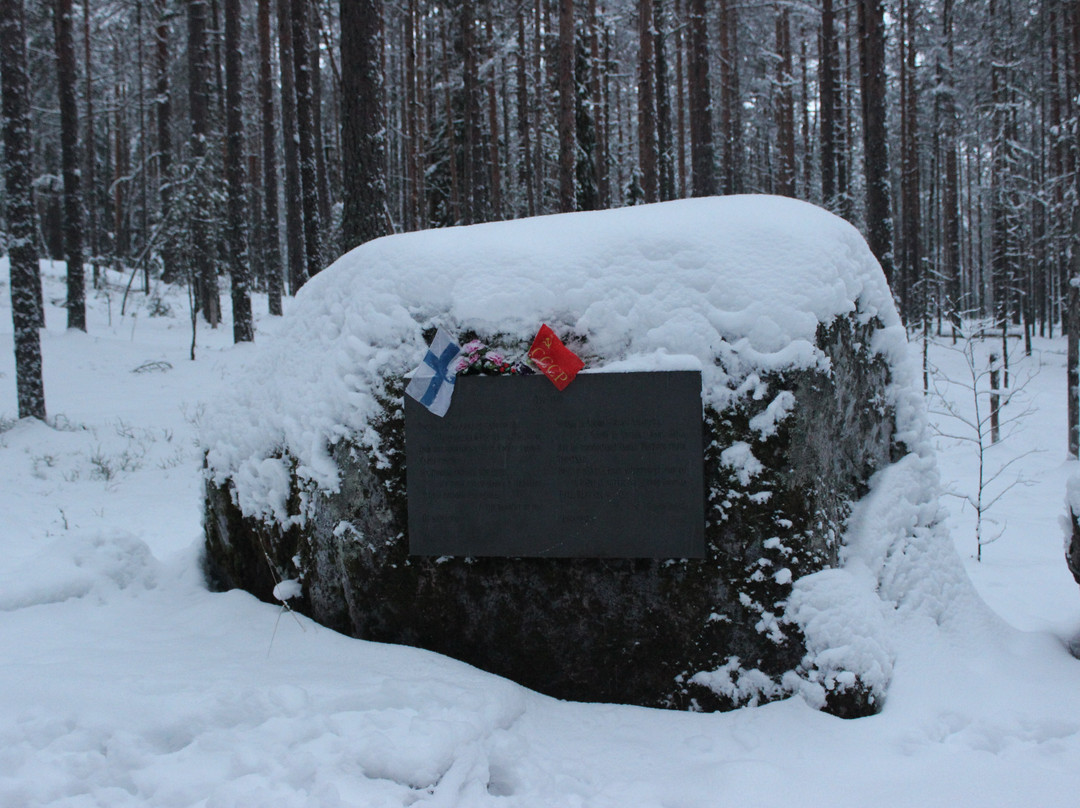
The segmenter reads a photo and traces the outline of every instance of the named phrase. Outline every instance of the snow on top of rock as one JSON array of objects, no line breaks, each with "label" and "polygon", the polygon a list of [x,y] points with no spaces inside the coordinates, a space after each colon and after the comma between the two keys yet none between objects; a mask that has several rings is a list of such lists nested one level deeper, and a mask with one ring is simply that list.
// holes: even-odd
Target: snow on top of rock
[{"label": "snow on top of rock", "polygon": [[[873,345],[896,369],[905,365],[906,339],[881,269],[858,231],[845,221],[808,203],[770,196],[731,196],[679,201],[598,212],[565,214],[388,236],[355,248],[306,284],[278,332],[263,345],[232,396],[207,416],[203,437],[215,481],[232,478],[244,513],[281,519],[286,495],[282,470],[265,461],[286,452],[298,461],[298,475],[332,491],[338,475],[326,447],[349,434],[378,451],[378,439],[367,423],[378,410],[379,379],[415,368],[425,353],[424,330],[438,325],[459,334],[467,329],[526,344],[545,322],[587,359],[587,369],[618,371],[700,366],[706,402],[722,406],[731,394],[732,383],[754,371],[815,366],[825,361],[815,344],[817,326],[849,313],[884,325]],[[914,422],[898,394],[899,421]],[[894,373],[903,389],[911,372]]]}]

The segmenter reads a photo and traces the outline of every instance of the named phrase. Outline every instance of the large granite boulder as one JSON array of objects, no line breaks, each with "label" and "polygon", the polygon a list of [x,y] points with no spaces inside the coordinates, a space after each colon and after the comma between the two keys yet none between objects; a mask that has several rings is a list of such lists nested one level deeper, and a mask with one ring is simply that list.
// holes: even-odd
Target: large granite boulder
[{"label": "large granite boulder", "polygon": [[[445,653],[557,697],[697,709],[723,709],[809,691],[817,705],[849,717],[879,710],[892,665],[888,650],[872,636],[837,638],[835,614],[862,607],[825,573],[840,565],[846,519],[874,473],[905,454],[922,429],[916,396],[910,392],[904,336],[880,269],[856,230],[836,217],[802,202],[768,197],[726,197],[392,236],[357,248],[306,285],[278,333],[261,348],[233,396],[206,415],[206,568],[214,586],[244,588],[269,601],[281,580],[299,582],[293,607],[338,630],[369,640],[410,644]],[[704,559],[477,558],[409,556],[402,391],[405,373],[416,365],[437,325],[485,346],[477,351],[512,360],[524,356],[541,321],[553,325],[594,371],[696,369],[702,373],[705,422],[706,550]],[[874,634],[863,614],[849,621],[852,633]],[[504,363],[478,363],[491,372]]]}]

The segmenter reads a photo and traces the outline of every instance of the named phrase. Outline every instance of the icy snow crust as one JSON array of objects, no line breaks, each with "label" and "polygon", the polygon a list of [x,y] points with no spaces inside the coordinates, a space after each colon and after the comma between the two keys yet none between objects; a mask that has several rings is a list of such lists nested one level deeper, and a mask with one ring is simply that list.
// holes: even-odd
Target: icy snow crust
[{"label": "icy snow crust", "polygon": [[458,334],[470,330],[526,345],[544,321],[585,356],[588,370],[701,369],[706,403],[723,409],[744,379],[756,372],[823,366],[828,362],[814,344],[818,325],[848,314],[882,323],[874,346],[893,366],[898,438],[908,443],[922,431],[918,410],[907,398],[906,340],[881,270],[859,233],[846,222],[810,204],[780,197],[741,196],[678,201],[609,211],[567,214],[390,236],[356,248],[306,284],[287,320],[228,398],[208,415],[203,436],[211,475],[218,484],[231,479],[239,507],[247,515],[287,525],[294,516],[285,512],[290,471],[283,453],[295,458],[299,478],[327,491],[337,490],[337,470],[326,449],[346,436],[379,454],[378,438],[368,424],[380,408],[376,398],[385,377],[405,374],[419,363],[425,351],[424,331],[438,325]]}]

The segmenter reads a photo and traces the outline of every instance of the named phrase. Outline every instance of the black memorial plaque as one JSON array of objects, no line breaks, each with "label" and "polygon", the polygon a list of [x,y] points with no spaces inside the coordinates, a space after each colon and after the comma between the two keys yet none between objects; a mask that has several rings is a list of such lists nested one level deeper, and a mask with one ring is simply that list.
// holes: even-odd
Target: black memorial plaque
[{"label": "black memorial plaque", "polygon": [[409,544],[413,555],[442,556],[661,558],[700,558],[704,556],[703,437],[700,372],[693,371],[582,374],[562,393],[544,376],[470,376],[458,378],[449,413],[440,419],[406,395],[405,403]]}]

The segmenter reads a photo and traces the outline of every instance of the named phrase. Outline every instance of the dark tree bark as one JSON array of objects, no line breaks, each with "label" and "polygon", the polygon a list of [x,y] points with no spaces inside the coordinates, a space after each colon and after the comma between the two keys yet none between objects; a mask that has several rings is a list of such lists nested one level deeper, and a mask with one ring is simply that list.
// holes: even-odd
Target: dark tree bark
[{"label": "dark tree bark", "polygon": [[785,4],[778,9],[775,22],[777,61],[776,94],[775,101],[776,105],[775,116],[777,128],[777,170],[775,188],[777,194],[794,197],[796,192],[795,183],[796,174],[795,157],[795,131],[793,86],[792,53],[789,8]]},{"label": "dark tree bark", "polygon": [[820,141],[822,197],[824,207],[835,212],[837,208],[836,195],[836,161],[837,145],[842,139],[842,134],[839,130],[836,112],[838,97],[839,52],[836,38],[833,0],[822,0],[822,7],[819,51]]},{"label": "dark tree bark", "polygon": [[606,126],[603,122],[607,119],[608,111],[602,88],[603,84],[601,76],[605,72],[601,63],[600,46],[601,21],[598,15],[596,0],[589,0],[588,6],[589,44],[589,95],[595,112],[592,116],[596,127],[597,149],[595,165],[597,182],[598,208],[608,208],[611,203],[611,197],[608,164],[608,142]]},{"label": "dark tree bark", "polygon": [[[720,31],[721,127],[723,143],[722,160],[723,193],[728,194],[740,193],[742,189],[742,176],[740,164],[742,149],[739,79],[738,16],[737,5],[731,0],[720,0]],[[693,101],[691,101],[691,126],[693,129]],[[692,4],[703,0],[691,0]]]},{"label": "dark tree bark", "polygon": [[902,19],[902,57],[900,65],[901,115],[901,218],[900,249],[901,261],[899,282],[903,313],[909,322],[923,310],[918,299],[928,290],[921,288],[920,211],[920,173],[919,168],[916,69],[916,58],[914,42],[915,20],[915,0],[902,0],[900,8]]},{"label": "dark tree bark", "polygon": [[957,149],[958,127],[954,80],[954,67],[953,0],[942,0],[942,25],[945,53],[943,66],[940,62],[937,99],[939,104],[939,116],[942,125],[941,146],[944,169],[942,196],[942,263],[946,286],[945,312],[954,326],[954,336],[961,326],[961,281],[960,270],[961,248],[960,223],[960,192]]},{"label": "dark tree bark", "polygon": [[642,187],[646,204],[658,201],[658,154],[656,122],[654,41],[653,0],[638,0],[639,49],[638,92],[638,127],[639,157]]},{"label": "dark tree bark", "polygon": [[477,28],[476,7],[474,0],[464,0],[460,7],[461,41],[464,87],[464,154],[463,191],[465,203],[466,224],[486,221],[490,217],[489,194],[481,125],[483,89],[479,77],[479,60],[480,56],[476,33]]},{"label": "dark tree bark", "polygon": [[501,160],[499,150],[499,127],[497,109],[496,63],[497,58],[492,5],[492,0],[486,0],[486,8],[485,19],[486,23],[487,59],[491,72],[486,84],[488,104],[489,153],[488,164],[491,207],[491,219],[498,220],[503,218],[502,203],[502,187]]},{"label": "dark tree bark", "polygon": [[657,118],[658,172],[659,198],[663,201],[675,199],[675,164],[673,140],[669,73],[666,52],[666,39],[667,19],[663,0],[653,0],[656,32],[655,44]]},{"label": "dark tree bark", "polygon": [[557,79],[559,151],[559,211],[564,212],[574,211],[576,204],[575,181],[576,144],[575,133],[574,39],[574,0],[560,0]]},{"label": "dark tree bark", "polygon": [[240,0],[224,0],[226,108],[226,142],[225,165],[227,196],[227,237],[233,313],[234,342],[246,342],[254,339],[250,292],[251,274],[247,244],[246,211],[246,174],[243,150],[244,140],[242,96],[242,60],[240,36]]},{"label": "dark tree bark", "polygon": [[386,148],[385,137],[386,117],[382,67],[382,0],[341,0],[342,134],[343,196],[342,249],[347,250],[389,232],[386,196]]},{"label": "dark tree bark", "polygon": [[322,94],[323,90],[320,41],[322,30],[321,15],[316,1],[308,4],[309,14],[308,19],[312,110],[313,134],[313,147],[316,171],[316,183],[320,221],[320,249],[324,262],[329,258],[328,252],[329,244],[325,243],[331,226],[331,199],[324,134],[324,125],[322,111]]},{"label": "dark tree bark", "polygon": [[319,208],[318,177],[313,107],[308,0],[291,0],[291,15],[297,127],[303,220],[305,264],[308,277],[312,277],[323,269],[321,222]]},{"label": "dark tree bark", "polygon": [[688,196],[687,183],[686,144],[687,131],[685,92],[684,45],[682,20],[683,18],[680,0],[675,0],[674,17],[676,24],[674,29],[676,61],[675,74],[676,118],[675,127],[676,134],[677,176],[677,196],[682,197]]},{"label": "dark tree bark", "polygon": [[[1080,456],[1080,289],[1077,285],[1080,281],[1080,172],[1073,172],[1073,178],[1075,199],[1072,210],[1071,259],[1069,270],[1066,313],[1067,321],[1067,385],[1068,453],[1073,458]],[[1074,93],[1080,82],[1080,11],[1073,8],[1069,41],[1071,56],[1068,66],[1069,74],[1069,85]],[[1073,114],[1077,112],[1074,101]],[[1075,153],[1071,159],[1077,160]],[[1073,149],[1077,148],[1075,139]],[[1078,136],[1074,130],[1073,137]]]},{"label": "dark tree bark", "polygon": [[61,155],[64,191],[64,251],[67,264],[67,327],[86,331],[85,295],[83,257],[83,204],[80,180],[79,120],[76,99],[76,65],[72,13],[72,0],[54,0],[54,22],[61,132]]},{"label": "dark tree bark", "polygon": [[304,218],[301,198],[302,192],[297,128],[294,59],[290,0],[276,0],[279,46],[279,57],[281,90],[284,173],[284,192],[289,289],[290,293],[295,295],[307,279],[304,243]]},{"label": "dark tree bark", "polygon": [[261,114],[261,136],[263,185],[262,189],[263,225],[262,261],[267,280],[269,314],[282,315],[283,270],[281,258],[279,224],[276,135],[273,90],[271,32],[271,0],[258,0],[257,15],[257,33],[259,48],[259,90]]},{"label": "dark tree bark", "polygon": [[31,184],[32,170],[29,80],[27,62],[23,0],[5,0],[0,5],[0,74],[3,116],[4,160],[3,168],[10,267],[10,279],[16,367],[16,383],[19,418],[34,417],[42,420],[46,417],[39,325],[38,300],[40,285],[38,256],[35,239],[35,217]]},{"label": "dark tree bark", "polygon": [[89,220],[89,236],[94,288],[100,286],[100,276],[99,255],[100,245],[98,208],[99,208],[96,179],[97,173],[96,166],[97,162],[95,124],[93,101],[93,87],[91,67],[90,28],[90,0],[83,0],[83,30],[86,118],[86,139],[85,143],[86,173],[85,195],[88,202]]},{"label": "dark tree bark", "polygon": [[533,216],[537,213],[534,167],[532,152],[531,128],[529,114],[529,99],[527,75],[526,39],[525,31],[526,11],[522,6],[517,13],[517,94],[518,116],[517,130],[521,153],[519,160],[518,180],[520,185],[524,186],[526,194],[526,211],[529,216]]},{"label": "dark tree bark", "polygon": [[886,116],[886,82],[884,0],[859,0],[858,11],[860,41],[864,152],[866,183],[867,242],[881,266],[890,285],[894,281],[893,229]]},{"label": "dark tree bark", "polygon": [[155,69],[157,156],[159,183],[159,197],[164,236],[161,249],[162,267],[162,279],[167,283],[174,283],[177,278],[175,238],[171,237],[175,229],[168,221],[172,203],[172,183],[173,179],[171,127],[172,123],[171,92],[169,77],[170,68],[168,6],[167,0],[155,0]]},{"label": "dark tree bark", "polygon": [[190,174],[191,192],[191,261],[201,312],[211,327],[216,328],[220,320],[220,304],[212,235],[211,218],[214,214],[210,190],[213,180],[208,161],[210,82],[209,49],[207,39],[207,0],[188,0],[189,109],[191,126],[191,148],[192,170]]}]

